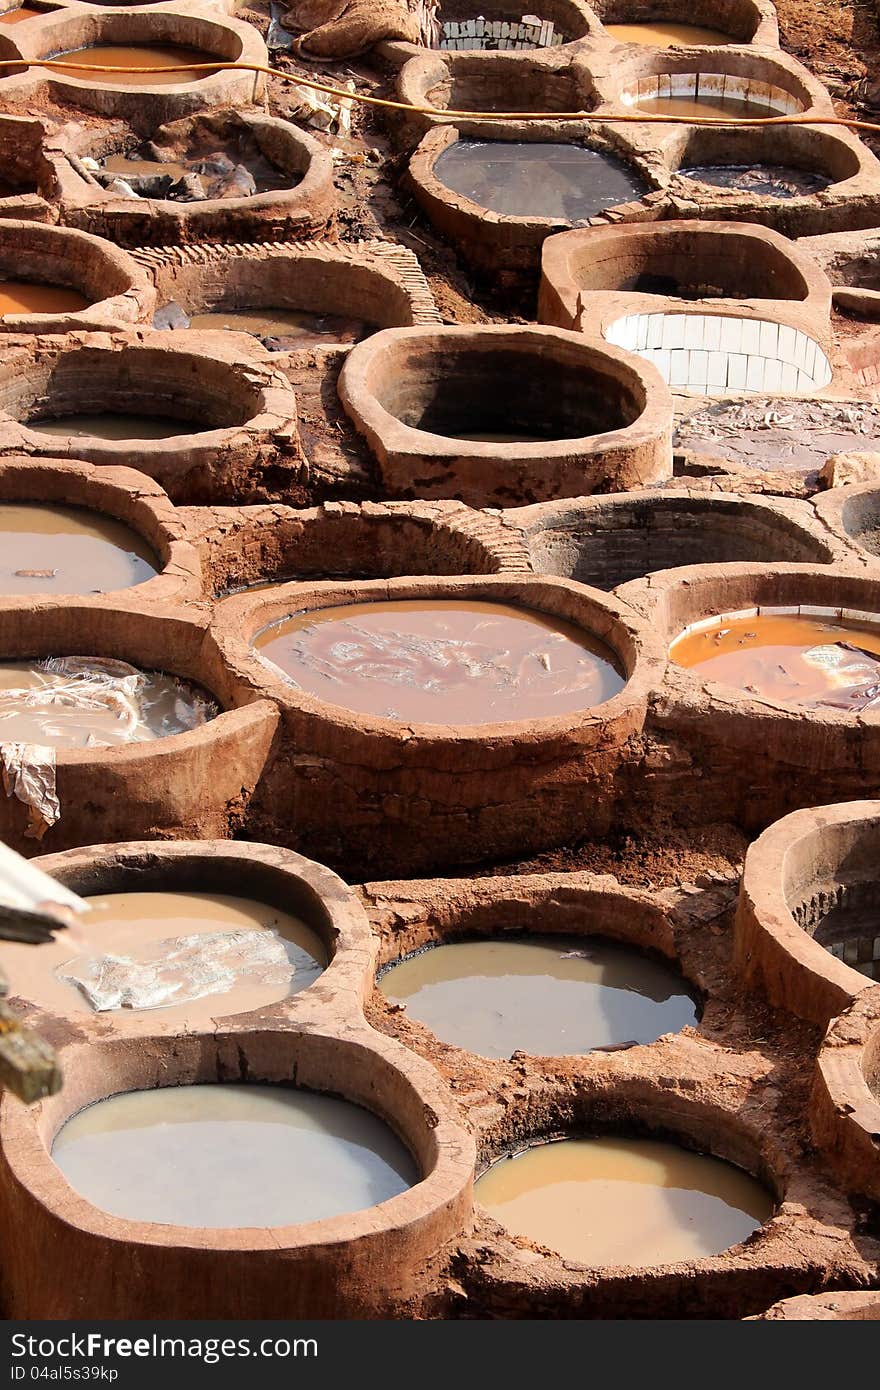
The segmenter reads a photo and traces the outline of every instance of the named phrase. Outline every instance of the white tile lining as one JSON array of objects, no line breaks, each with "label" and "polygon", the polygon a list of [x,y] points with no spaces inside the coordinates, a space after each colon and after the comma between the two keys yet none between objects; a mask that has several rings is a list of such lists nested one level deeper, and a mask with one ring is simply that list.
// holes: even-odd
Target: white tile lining
[{"label": "white tile lining", "polygon": [[607,327],[604,337],[612,344],[638,354],[654,364],[668,384],[681,390],[708,395],[722,395],[731,392],[786,393],[816,391],[828,385],[833,377],[829,360],[817,342],[799,330],[771,321],[730,317],[721,315],[644,313],[624,316]]},{"label": "white tile lining", "polygon": [[647,99],[683,97],[693,99],[717,100],[721,98],[732,98],[767,108],[768,112],[790,114],[804,111],[804,103],[784,89],[767,82],[739,75],[697,72],[649,74],[638,79],[636,85],[621,92],[619,100],[624,106],[635,106]]},{"label": "white tile lining", "polygon": [[442,24],[439,47],[444,50],[479,50],[489,47],[500,50],[516,50],[542,48],[561,45],[567,41],[564,34],[555,31],[554,22],[543,20],[536,16],[524,15],[521,21],[488,21],[482,15],[472,19]]}]

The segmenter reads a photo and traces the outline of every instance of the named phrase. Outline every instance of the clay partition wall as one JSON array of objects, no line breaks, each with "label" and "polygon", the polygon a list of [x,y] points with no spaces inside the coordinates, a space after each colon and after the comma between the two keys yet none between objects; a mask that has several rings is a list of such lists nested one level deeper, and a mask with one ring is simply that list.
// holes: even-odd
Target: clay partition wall
[{"label": "clay partition wall", "polygon": [[[377,459],[386,493],[399,497],[457,497],[473,506],[506,505],[665,480],[671,474],[671,406],[666,390],[651,365],[642,370],[631,357],[589,342],[580,335],[549,328],[481,326],[386,330],[351,350],[339,379],[340,400]],[[458,432],[509,433],[541,434],[539,442],[477,442],[458,438]],[[519,415],[512,422],[510,410],[514,401]]]},{"label": "clay partition wall", "polygon": [[71,136],[65,131],[46,140],[46,154],[54,171],[63,221],[128,247],[172,243],[241,241],[271,241],[326,232],[331,227],[336,207],[332,160],[324,146],[304,129],[260,112],[225,108],[161,126],[154,124],[141,131],[155,140],[167,140],[184,128],[197,133],[248,131],[265,157],[291,179],[292,187],[238,198],[216,198],[187,202],[147,197],[131,199],[107,190],[83,165],[81,156],[101,158],[131,144],[131,134],[122,137],[111,129],[97,135],[87,128]]},{"label": "clay partition wall", "polygon": [[214,11],[194,12],[184,3],[145,9],[108,9],[102,6],[66,7],[24,26],[16,26],[15,40],[3,34],[0,44],[0,58],[21,56],[35,65],[18,72],[15,68],[0,81],[1,98],[12,106],[31,105],[43,97],[67,99],[106,116],[122,116],[146,134],[162,122],[189,114],[206,106],[253,104],[265,91],[265,77],[248,70],[207,71],[192,79],[167,84],[126,82],[122,73],[119,81],[95,81],[89,77],[37,66],[39,59],[49,59],[96,44],[170,44],[204,51],[207,62],[214,56],[221,62],[267,63],[267,50],[256,28]]},{"label": "clay partition wall", "polygon": [[803,1295],[783,1300],[775,1304],[760,1316],[760,1320],[850,1320],[855,1321],[880,1319],[880,1301],[875,1291],[844,1291],[829,1294]]},{"label": "clay partition wall", "polygon": [[[61,458],[73,455],[92,463],[134,466],[163,485],[175,502],[256,501],[284,494],[299,477],[301,462],[293,391],[265,353],[242,362],[241,335],[201,335],[201,343],[190,344],[178,333],[149,332],[146,336],[128,334],[12,339],[0,370],[0,453],[28,453]],[[156,414],[191,422],[196,428],[168,438],[138,440],[46,435],[29,423],[39,418],[106,411]]]},{"label": "clay partition wall", "polygon": [[802,238],[802,249],[818,263],[831,281],[833,303],[836,308],[866,319],[880,318],[880,237],[875,230],[831,232],[821,236],[807,236]]},{"label": "clay partition wall", "polygon": [[[147,542],[157,559],[160,572],[146,581],[127,589],[90,596],[78,596],[77,603],[88,608],[131,607],[137,611],[157,605],[198,601],[203,591],[202,565],[198,548],[190,539],[184,514],[173,506],[165,493],[152,479],[125,467],[100,467],[67,459],[63,461],[13,456],[0,458],[0,502],[74,506],[119,520]],[[0,606],[17,607],[21,600],[0,594]]]},{"label": "clay partition wall", "polygon": [[477,1202],[473,1235],[461,1241],[453,1265],[457,1289],[445,1316],[636,1318],[679,1315],[736,1317],[761,1312],[779,1289],[814,1289],[815,1260],[845,1228],[843,1264],[872,1257],[855,1236],[858,1220],[842,1192],[808,1153],[808,1139],[792,1116],[801,1103],[790,1069],[819,1048],[815,1030],[803,1030],[796,1063],[783,1055],[791,1039],[792,1019],[768,1013],[757,995],[742,992],[729,956],[730,895],[724,888],[655,892],[623,886],[612,878],[576,873],[368,883],[360,890],[379,946],[379,965],[423,946],[470,937],[503,937],[513,932],[597,934],[659,952],[675,962],[700,991],[704,1008],[696,1026],[623,1051],[540,1058],[516,1050],[509,1059],[489,1060],[443,1042],[375,991],[367,1013],[374,1026],[432,1064],[454,1094],[464,1095],[477,1147],[479,1173],[496,1157],[546,1139],[608,1133],[661,1138],[726,1158],[756,1175],[777,1198],[776,1214],[745,1242],[717,1255],[673,1266],[630,1268],[586,1267],[509,1234]]},{"label": "clay partition wall", "polygon": [[843,538],[837,541],[813,515],[808,504],[790,499],[729,496],[681,489],[636,490],[623,494],[545,503],[505,511],[504,523],[521,535],[535,573],[556,575],[607,590],[660,571],[691,565],[739,563],[798,563],[827,564],[853,561],[855,554]]},{"label": "clay partition wall", "polygon": [[[451,1239],[470,1229],[475,1146],[432,1068],[366,1024],[361,1007],[372,976],[374,949],[368,924],[353,892],[323,866],[263,845],[235,846],[201,841],[193,843],[108,845],[40,861],[75,891],[91,893],[136,888],[241,888],[302,915],[324,939],[333,960],[312,987],[275,1005],[186,1030],[164,1024],[156,1011],[71,1020],[38,1015],[59,1049],[67,1083],[60,1094],[29,1110],[6,1098],[0,1106],[0,1202],[8,1255],[1,1274],[4,1303],[8,1308],[38,1308],[49,1317],[73,1317],[85,1290],[61,1275],[73,1263],[89,1273],[88,1302],[98,1315],[266,1317],[406,1316],[419,1306]],[[298,1226],[208,1231],[124,1220],[99,1211],[70,1188],[49,1156],[49,1145],[64,1121],[84,1106],[134,1088],[231,1081],[285,1084],[333,1094],[364,1106],[392,1127],[410,1150],[421,1176],[409,1190],[366,1210]],[[140,1272],[135,1285],[127,1275],[134,1259]],[[51,1274],[42,1270],[51,1248]]]},{"label": "clay partition wall", "polygon": [[127,254],[104,241],[70,229],[44,226],[38,223],[2,219],[0,223],[0,274],[77,290],[90,302],[85,309],[58,314],[6,314],[0,317],[0,332],[65,332],[80,329],[112,329],[146,320],[152,311],[156,297],[146,274]]},{"label": "clay partition wall", "polygon": [[[837,1179],[847,1190],[863,1194],[876,1201],[880,1198],[880,1163],[878,1159],[878,1134],[880,1130],[880,988],[876,987],[860,994],[855,1004],[829,1026],[819,1053],[814,1081],[811,1108],[812,1133]],[[875,1294],[874,1317],[880,1312]]]},{"label": "clay partition wall", "polygon": [[[348,873],[417,871],[434,866],[496,859],[561,844],[574,835],[604,832],[615,818],[616,780],[628,738],[642,728],[649,690],[655,687],[663,663],[652,632],[611,597],[565,581],[506,574],[293,584],[228,599],[217,610],[212,631],[220,666],[234,674],[247,698],[269,697],[281,710],[280,740],[249,817],[249,834],[283,844],[293,835],[298,849],[332,865],[345,863]],[[612,648],[627,678],[623,689],[595,709],[527,721],[463,726],[407,723],[355,713],[308,695],[261,659],[251,643],[258,632],[289,614],[359,601],[453,597],[509,603],[572,621]]]},{"label": "clay partition wall", "polygon": [[[662,685],[651,701],[640,776],[635,762],[627,810],[634,826],[656,823],[656,816],[674,807],[677,824],[733,823],[752,836],[794,809],[880,792],[880,718],[870,709],[855,715],[832,709],[805,709],[755,696],[701,677],[699,667],[686,669],[669,660]],[[616,594],[648,620],[664,650],[689,626],[716,617],[784,611],[868,621],[880,610],[880,586],[858,562],[822,568],[794,564],[754,565],[740,563],[696,565],[660,573],[620,586]],[[699,796],[681,800],[681,778],[700,786]],[[646,766],[653,768],[649,785],[642,778]]]},{"label": "clay partition wall", "polygon": [[527,551],[516,532],[485,512],[475,511],[455,501],[428,503],[328,503],[316,508],[298,509],[279,505],[241,508],[179,509],[177,513],[201,559],[207,598],[260,584],[288,582],[293,579],[362,578],[392,578],[406,575],[485,574],[526,572],[529,568]]}]

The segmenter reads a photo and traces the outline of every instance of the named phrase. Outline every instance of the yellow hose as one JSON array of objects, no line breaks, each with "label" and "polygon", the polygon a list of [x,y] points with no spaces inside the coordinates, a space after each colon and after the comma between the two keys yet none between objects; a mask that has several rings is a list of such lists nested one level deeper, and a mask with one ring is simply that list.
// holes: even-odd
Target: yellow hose
[{"label": "yellow hose", "polygon": [[478,112],[420,106],[362,94],[257,63],[216,61],[202,64],[191,63],[161,67],[128,67],[69,62],[57,59],[35,60],[19,58],[0,61],[0,69],[38,67],[50,70],[130,74],[185,72],[249,71],[274,77],[336,98],[390,110],[430,116],[442,121],[538,121],[589,122],[597,124],[683,124],[691,126],[750,126],[763,127],[775,125],[839,126],[854,130],[880,133],[880,124],[833,116],[806,116],[799,114],[788,114],[769,117],[703,117],[658,115],[634,112],[596,116],[586,112]]}]

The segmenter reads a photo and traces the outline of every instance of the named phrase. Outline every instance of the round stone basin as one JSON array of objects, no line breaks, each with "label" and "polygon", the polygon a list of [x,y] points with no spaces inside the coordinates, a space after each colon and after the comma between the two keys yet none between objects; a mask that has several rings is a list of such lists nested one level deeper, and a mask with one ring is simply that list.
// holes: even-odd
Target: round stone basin
[{"label": "round stone basin", "polygon": [[820,609],[805,613],[783,609],[718,616],[689,626],[670,646],[670,658],[682,667],[693,668],[701,679],[717,681],[759,698],[809,708],[855,713],[874,708],[880,703],[880,617],[863,621],[844,620],[831,609],[823,616]]},{"label": "round stone basin", "polygon": [[327,950],[315,931],[295,915],[250,898],[201,892],[137,891],[85,898],[91,910],[78,918],[74,928],[37,947],[11,945],[6,965],[14,978],[16,994],[62,1016],[98,1013],[109,1019],[145,1011],[161,1011],[161,1019],[183,1019],[192,1024],[268,1006],[308,988],[327,965]]},{"label": "round stone basin", "polygon": [[719,46],[737,42],[734,38],[716,29],[671,21],[652,20],[638,23],[613,23],[604,25],[605,32],[618,43],[630,43],[659,48],[697,46]]},{"label": "round stone basin", "polygon": [[811,195],[829,186],[834,180],[830,175],[781,164],[756,163],[746,165],[698,165],[680,168],[678,172],[681,176],[696,182],[749,195],[785,200]]},{"label": "round stone basin", "polygon": [[481,600],[415,600],[367,602],[296,613],[258,632],[253,642],[262,658],[278,668],[295,686],[327,702],[362,714],[406,722],[465,725],[528,720],[590,708],[605,702],[626,684],[617,656],[593,635],[565,621],[526,609]]},{"label": "round stone basin", "polygon": [[516,142],[458,139],[435,160],[433,173],[446,187],[486,209],[505,216],[555,219],[571,223],[582,222],[613,206],[643,198],[649,187],[633,170],[607,154],[578,145],[559,142]]},{"label": "round stone basin", "polygon": [[77,291],[66,287],[44,284],[22,280],[6,279],[0,281],[0,318],[8,315],[74,313],[88,307],[90,301]]},{"label": "round stone basin", "polygon": [[65,414],[48,418],[38,418],[28,421],[28,427],[37,433],[65,437],[139,441],[165,438],[202,432],[213,427],[201,423],[159,415],[144,415],[115,412]]},{"label": "round stone basin", "polygon": [[125,662],[97,657],[67,657],[44,660],[0,662],[0,724],[4,748],[13,743],[33,744],[58,750],[113,746],[154,740],[200,727],[220,711],[210,695],[191,684],[161,672],[139,670]]},{"label": "round stone basin", "polygon": [[[97,84],[122,84],[128,86],[143,86],[172,85],[197,81],[209,76],[217,69],[196,70],[186,66],[210,63],[217,56],[192,47],[162,44],[126,45],[99,44],[52,55],[54,59],[66,62],[81,59],[84,63],[124,68],[126,72],[96,72],[86,68],[73,67],[58,70],[63,77],[88,81]],[[182,70],[161,72],[162,68],[177,67]],[[151,69],[145,72],[133,71],[139,67]]]},{"label": "round stone basin", "polygon": [[383,972],[377,986],[388,1000],[406,1006],[408,1016],[425,1024],[441,1040],[486,1057],[505,1058],[518,1050],[541,1056],[573,1054],[634,1043],[647,1043],[698,1021],[698,1009],[681,976],[667,964],[632,947],[598,937],[542,936],[456,942],[429,947],[406,957]]},{"label": "round stone basin", "polygon": [[63,1125],[54,1142],[51,1155],[71,1187],[98,1208],[128,1220],[213,1229],[284,1226],[315,1221],[368,1208],[404,1192],[420,1179],[409,1152],[385,1124],[354,1103],[303,1091],[268,1085],[209,1084],[124,1093],[90,1106]]},{"label": "round stone basin", "polygon": [[540,1144],[493,1164],[475,1185],[475,1199],[512,1233],[552,1249],[567,1260],[586,1265],[642,1267],[676,1263],[714,1255],[746,1239],[772,1215],[774,1204],[766,1190],[753,1178],[734,1165],[661,1141],[604,1136]]},{"label": "round stone basin", "polygon": [[115,519],[77,507],[0,503],[0,595],[89,594],[117,591],[144,583],[159,572],[160,562],[145,541],[136,532]]}]

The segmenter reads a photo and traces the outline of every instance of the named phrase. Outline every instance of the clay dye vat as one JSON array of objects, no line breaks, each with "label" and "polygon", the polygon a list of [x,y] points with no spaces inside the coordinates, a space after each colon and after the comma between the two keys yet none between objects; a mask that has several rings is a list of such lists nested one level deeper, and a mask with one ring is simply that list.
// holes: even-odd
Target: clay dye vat
[{"label": "clay dye vat", "polygon": [[459,139],[440,155],[434,165],[434,174],[445,186],[482,207],[505,216],[548,219],[574,224],[581,223],[613,206],[641,199],[649,188],[632,169],[603,153],[574,144],[541,142],[533,143]]},{"label": "clay dye vat", "polygon": [[389,1128],[363,1108],[345,1101],[279,1086],[214,1084],[125,1093],[91,1106],[68,1121],[55,1139],[51,1155],[74,1190],[100,1209],[128,1220],[206,1228],[267,1227],[298,1224],[362,1210],[398,1195],[416,1183],[419,1176],[411,1156]]},{"label": "clay dye vat", "polygon": [[78,508],[71,507],[0,503],[0,594],[91,594],[118,590],[142,584],[159,573],[159,561],[144,541],[133,531],[116,520]]},{"label": "clay dye vat", "polygon": [[726,45],[734,41],[727,35],[717,30],[695,25],[655,20],[650,22],[625,24],[608,24],[604,26],[607,34],[619,43],[631,43],[658,48],[697,46],[713,46]]},{"label": "clay dye vat", "polygon": [[143,151],[106,155],[94,176],[116,196],[145,197],[181,202],[250,197],[260,193],[292,189],[302,181],[302,174],[281,172],[263,155],[252,136],[240,131],[235,138],[216,136],[209,142],[195,138],[175,156],[162,146],[148,142]]},{"label": "clay dye vat", "polygon": [[206,427],[191,421],[180,420],[158,415],[144,415],[107,412],[103,413],[80,413],[44,418],[35,418],[27,423],[35,432],[54,436],[136,441],[166,438],[200,432]]},{"label": "clay dye vat", "polygon": [[749,195],[784,200],[810,195],[827,187],[833,180],[829,177],[818,173],[784,165],[757,164],[748,166],[730,165],[682,167],[677,172],[683,177],[700,183]]},{"label": "clay dye vat", "polygon": [[89,306],[89,301],[78,291],[65,287],[11,279],[0,281],[0,318],[10,315],[75,313]]},{"label": "clay dye vat", "polygon": [[187,316],[178,304],[169,304],[160,309],[154,317],[154,327],[202,331],[224,330],[250,334],[260,340],[271,351],[287,351],[319,344],[335,343],[348,344],[359,341],[369,333],[373,326],[362,321],[331,314],[317,314],[299,310],[267,307],[220,308]]},{"label": "clay dye vat", "polygon": [[642,1267],[675,1263],[717,1254],[748,1237],[773,1214],[773,1202],[763,1187],[743,1171],[727,1163],[664,1142],[603,1137],[545,1143],[493,1164],[476,1184],[475,1197],[507,1230],[558,1252],[564,1258],[584,1265]]},{"label": "clay dye vat", "polygon": [[827,618],[791,613],[728,615],[694,625],[677,638],[670,647],[670,657],[681,666],[695,669],[700,679],[717,681],[760,698],[808,708],[856,712],[880,706],[880,615],[875,623],[837,620],[831,612]]},{"label": "clay dye vat", "polygon": [[0,663],[0,747],[5,750],[12,744],[37,745],[39,751],[113,746],[158,739],[199,727],[218,713],[217,705],[206,693],[165,673],[141,671],[127,663],[99,657],[64,657],[40,661]]},{"label": "clay dye vat", "polygon": [[279,668],[293,685],[327,702],[363,714],[403,721],[449,725],[471,725],[548,717],[600,705],[624,686],[616,655],[585,630],[543,614],[498,603],[458,600],[369,601],[295,614],[262,630],[253,641],[263,659]]},{"label": "clay dye vat", "polygon": [[[96,84],[122,84],[129,87],[185,84],[200,80],[212,74],[215,69],[196,70],[195,65],[211,63],[212,55],[192,47],[161,44],[127,45],[109,45],[99,44],[52,55],[55,60],[72,63],[79,58],[84,64],[126,69],[122,72],[99,72],[87,67],[72,67],[58,70],[65,78],[86,81]],[[138,67],[150,70],[137,72]],[[175,66],[178,71],[166,71]]]},{"label": "clay dye vat", "polygon": [[408,1015],[422,1022],[443,1041],[489,1058],[507,1058],[517,1049],[539,1056],[565,1055],[631,1043],[648,1043],[697,1021],[697,1008],[681,977],[667,965],[633,948],[597,937],[535,936],[506,940],[465,941],[435,946],[407,957],[383,972],[378,986],[385,998],[406,1006]]},{"label": "clay dye vat", "polygon": [[75,934],[61,932],[52,941],[35,947],[11,946],[6,962],[17,995],[62,1015],[96,1012],[112,1018],[122,1012],[157,1010],[163,1019],[179,1018],[193,1024],[265,1007],[307,989],[327,965],[327,952],[320,938],[305,922],[276,907],[247,898],[201,892],[117,892],[86,899],[91,910],[78,919]]}]

